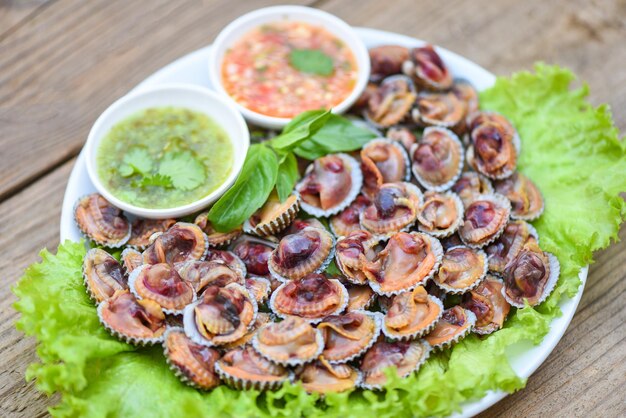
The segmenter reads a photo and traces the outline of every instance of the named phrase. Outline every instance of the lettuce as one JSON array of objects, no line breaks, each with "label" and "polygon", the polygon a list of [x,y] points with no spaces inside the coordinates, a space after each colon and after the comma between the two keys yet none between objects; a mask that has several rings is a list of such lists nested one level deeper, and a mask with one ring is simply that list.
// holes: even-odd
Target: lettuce
[{"label": "lettuce", "polygon": [[568,70],[537,64],[534,73],[524,72],[498,79],[494,87],[480,94],[482,108],[500,112],[512,120],[519,130],[524,146],[518,167],[539,185],[546,200],[546,212],[535,224],[540,233],[542,247],[558,256],[562,266],[562,274],[555,292],[537,310],[530,307],[514,311],[503,329],[486,338],[470,336],[450,350],[434,355],[417,374],[405,379],[396,378],[390,370],[390,381],[385,392],[356,391],[351,393],[330,394],[323,399],[316,395],[307,395],[298,384],[288,384],[275,392],[235,391],[223,386],[207,393],[199,392],[180,383],[166,366],[160,347],[136,348],[115,340],[99,324],[94,306],[87,297],[81,278],[81,263],[85,250],[83,243],[64,242],[54,256],[45,249],[41,253],[42,262],[29,267],[13,290],[20,300],[14,306],[22,315],[16,326],[25,333],[37,337],[39,362],[28,367],[26,378],[35,380],[38,389],[47,393],[61,392],[61,402],[51,410],[53,416],[127,417],[166,416],[189,417],[205,416],[272,417],[317,416],[341,417],[376,416],[380,417],[441,416],[460,410],[460,403],[483,396],[489,390],[516,391],[526,383],[513,372],[504,352],[510,344],[523,340],[539,343],[548,330],[551,320],[560,314],[558,304],[562,297],[575,295],[579,285],[578,270],[592,261],[593,252],[608,245],[617,235],[619,226],[626,214],[626,205],[618,194],[626,189],[626,150],[619,138],[607,106],[593,107],[585,101],[588,88],[569,89],[574,77]]}]

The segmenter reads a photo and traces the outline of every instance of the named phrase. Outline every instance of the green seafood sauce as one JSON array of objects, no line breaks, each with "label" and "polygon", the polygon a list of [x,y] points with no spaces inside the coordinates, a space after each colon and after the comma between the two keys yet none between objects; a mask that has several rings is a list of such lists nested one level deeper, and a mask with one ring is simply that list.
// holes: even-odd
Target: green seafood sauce
[{"label": "green seafood sauce", "polygon": [[118,199],[138,207],[156,209],[176,207],[192,203],[210,194],[224,182],[231,171],[233,163],[233,145],[227,134],[218,124],[205,114],[185,108],[169,107],[147,108],[132,115],[113,126],[101,141],[96,154],[97,173],[101,182]]}]

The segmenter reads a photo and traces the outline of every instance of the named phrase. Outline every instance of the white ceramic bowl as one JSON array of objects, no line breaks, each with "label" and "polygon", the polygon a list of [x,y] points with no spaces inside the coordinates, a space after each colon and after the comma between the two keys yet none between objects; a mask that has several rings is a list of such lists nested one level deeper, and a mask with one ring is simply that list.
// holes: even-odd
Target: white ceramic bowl
[{"label": "white ceramic bowl", "polygon": [[[113,103],[98,118],[91,129],[85,147],[87,171],[90,179],[99,193],[115,206],[135,215],[153,219],[185,216],[205,208],[216,200],[233,184],[243,165],[249,145],[249,132],[245,121],[234,105],[211,90],[198,86],[183,84],[167,84],[132,92]],[[101,181],[97,173],[96,156],[100,142],[115,124],[143,109],[166,106],[185,108],[204,113],[219,124],[228,135],[233,146],[234,157],[232,168],[225,182],[207,196],[190,204],[171,208],[157,209],[150,209],[132,205],[113,196]]]},{"label": "white ceramic bowl", "polygon": [[221,70],[223,58],[227,49],[249,31],[263,24],[284,21],[299,21],[322,27],[343,41],[353,52],[358,68],[357,81],[353,90],[347,98],[333,108],[333,113],[343,113],[357,100],[367,84],[370,72],[370,63],[367,48],[351,26],[342,20],[331,14],[312,8],[300,6],[274,6],[253,11],[238,18],[224,28],[214,41],[209,60],[209,76],[213,87],[224,97],[236,106],[248,121],[256,125],[272,129],[281,129],[289,122],[291,118],[272,117],[255,112],[239,104],[227,93],[222,84]]}]

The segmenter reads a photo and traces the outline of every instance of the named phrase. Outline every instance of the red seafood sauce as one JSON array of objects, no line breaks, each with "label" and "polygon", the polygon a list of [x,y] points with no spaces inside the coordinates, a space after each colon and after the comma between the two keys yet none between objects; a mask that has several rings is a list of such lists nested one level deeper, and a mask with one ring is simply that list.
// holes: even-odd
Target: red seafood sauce
[{"label": "red seafood sauce", "polygon": [[[349,96],[356,84],[358,70],[353,53],[345,43],[323,28],[303,22],[276,22],[262,25],[245,34],[226,51],[222,65],[222,83],[228,94],[242,106],[254,112],[273,117],[291,118],[304,111],[324,108],[328,109],[340,103]],[[312,54],[309,61],[320,61],[313,58],[319,57],[318,50],[332,60],[332,71],[325,75],[293,66],[290,59],[294,50],[316,51],[317,55]]]}]

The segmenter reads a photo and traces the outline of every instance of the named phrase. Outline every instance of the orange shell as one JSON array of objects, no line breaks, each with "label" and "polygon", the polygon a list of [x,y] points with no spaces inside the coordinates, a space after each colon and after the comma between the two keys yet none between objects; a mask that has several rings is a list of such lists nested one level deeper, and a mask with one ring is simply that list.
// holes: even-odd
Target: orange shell
[{"label": "orange shell", "polygon": [[80,198],[74,209],[74,214],[75,220],[80,230],[91,240],[101,245],[112,247],[119,247],[125,244],[131,236],[131,225],[123,214],[121,210],[115,207],[102,196],[96,193]]},{"label": "orange shell", "polygon": [[100,320],[103,324],[112,334],[125,341],[135,344],[152,344],[160,341],[166,329],[165,317],[160,306],[155,302],[149,299],[137,300],[134,295],[127,290],[117,291],[112,297],[100,303],[98,307],[98,313]]},{"label": "orange shell", "polygon": [[83,274],[84,282],[93,300],[100,302],[113,296],[116,291],[127,289],[127,283],[121,266],[115,258],[102,249],[95,248],[88,251],[83,260]]},{"label": "orange shell", "polygon": [[441,246],[438,240],[425,234],[414,232],[410,233],[400,232],[392,236],[386,246],[378,255],[375,261],[366,266],[364,270],[370,285],[376,293],[384,295],[393,295],[405,290],[411,290],[416,286],[424,284],[436,271],[439,266],[443,253]]},{"label": "orange shell", "polygon": [[256,302],[244,287],[234,282],[225,287],[211,286],[207,288],[198,302],[187,306],[184,313],[184,325],[186,334],[196,343],[206,345],[220,345],[234,342],[244,336],[253,325],[256,319],[257,307]]},{"label": "orange shell", "polygon": [[476,315],[477,319],[474,331],[479,334],[488,334],[502,327],[510,310],[510,305],[503,296],[502,292],[504,285],[502,280],[492,275],[488,274],[478,287],[463,296],[462,306],[472,311]]},{"label": "orange shell", "polygon": [[461,339],[471,331],[475,325],[476,319],[474,313],[457,305],[444,311],[443,315],[435,327],[425,338],[428,343],[434,348],[445,348]]},{"label": "orange shell", "polygon": [[305,366],[298,375],[304,389],[308,392],[327,393],[332,392],[337,393],[346,391],[354,388],[360,380],[360,373],[354,368],[347,364],[331,364],[322,357],[319,360]]},{"label": "orange shell", "polygon": [[386,336],[390,338],[403,340],[417,338],[431,330],[442,315],[443,311],[443,305],[438,299],[428,294],[423,286],[419,286],[410,292],[404,292],[395,296],[384,318],[383,329]]},{"label": "orange shell", "polygon": [[387,342],[383,340],[378,340],[367,352],[361,361],[360,366],[360,370],[363,374],[363,379],[361,386],[368,389],[381,389],[388,379],[384,371],[392,366],[396,367],[397,375],[402,378],[407,376],[418,369],[428,357],[430,353],[430,346],[422,340]]},{"label": "orange shell", "polygon": [[[417,218],[417,213],[422,203],[422,194],[416,186],[410,183],[404,182],[397,183],[388,183],[381,186],[373,199],[373,203],[368,206],[361,214],[360,218],[362,227],[375,235],[386,237],[394,233],[407,228],[411,226]],[[382,212],[383,207],[388,212]]]},{"label": "orange shell", "polygon": [[129,278],[129,286],[132,292],[140,299],[150,299],[154,301],[162,307],[166,313],[172,313],[179,312],[195,299],[195,291],[190,283],[183,281],[175,269],[167,264],[161,263],[153,265],[143,265],[134,271]]},{"label": "orange shell", "polygon": [[274,323],[269,323],[259,330],[252,341],[252,345],[259,354],[276,363],[284,365],[298,365],[309,361],[317,357],[323,349],[323,340],[319,331],[314,328],[305,320],[299,317],[291,316],[287,316],[283,321]]},{"label": "orange shell", "polygon": [[289,371],[284,367],[271,362],[260,355],[249,345],[246,345],[227,352],[221,359],[216,362],[215,367],[216,371],[229,385],[239,389],[248,389],[252,388],[261,389],[272,389],[276,388],[289,378]]},{"label": "orange shell", "polygon": [[189,339],[181,328],[171,328],[165,333],[164,349],[166,360],[175,371],[182,381],[200,389],[207,390],[211,389],[219,385],[220,381],[219,377],[214,370],[214,364],[220,357],[218,350],[201,345],[195,343]]},{"label": "orange shell", "polygon": [[339,315],[330,316],[318,325],[318,329],[322,331],[325,343],[322,356],[331,363],[342,363],[350,361],[359,356],[375,342],[380,332],[380,318],[372,313],[367,313],[364,311],[357,311]]},{"label": "orange shell", "polygon": [[336,279],[327,279],[324,275],[318,274],[312,274],[302,279],[286,282],[274,291],[270,299],[270,306],[274,313],[282,317],[289,315],[299,316],[311,322],[315,323],[320,321],[327,316],[337,314],[343,310],[347,304],[347,291],[343,285]]},{"label": "orange shell", "polygon": [[205,256],[208,246],[208,242],[205,234],[197,225],[183,222],[178,222],[164,233],[158,236],[155,240],[143,253],[144,264],[151,264],[166,263],[171,264],[193,260],[200,260]]},{"label": "orange shell", "polygon": [[302,278],[309,274],[322,270],[326,267],[332,258],[334,247],[334,240],[332,236],[328,231],[309,227],[301,231],[294,234],[284,236],[271,254],[268,261],[268,267],[273,276],[280,280],[293,280]]}]

